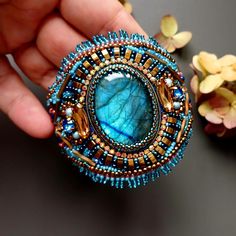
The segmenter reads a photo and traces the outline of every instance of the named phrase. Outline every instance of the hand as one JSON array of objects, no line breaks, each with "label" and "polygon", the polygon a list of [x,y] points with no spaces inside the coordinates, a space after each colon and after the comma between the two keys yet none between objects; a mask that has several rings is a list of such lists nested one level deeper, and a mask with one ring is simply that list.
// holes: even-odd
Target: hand
[{"label": "hand", "polygon": [[35,96],[25,85],[22,80],[16,72],[10,65],[4,54],[11,53],[15,61],[22,71],[35,83],[46,89],[52,84],[55,79],[56,72],[62,58],[66,56],[70,51],[73,51],[76,45],[96,34],[105,34],[109,31],[116,31],[123,28],[129,32],[145,33],[132,17],[128,14],[117,0],[36,0],[0,0],[0,109],[7,114],[14,123],[28,134],[34,137],[43,138],[47,137],[53,132],[53,127],[49,116]]}]

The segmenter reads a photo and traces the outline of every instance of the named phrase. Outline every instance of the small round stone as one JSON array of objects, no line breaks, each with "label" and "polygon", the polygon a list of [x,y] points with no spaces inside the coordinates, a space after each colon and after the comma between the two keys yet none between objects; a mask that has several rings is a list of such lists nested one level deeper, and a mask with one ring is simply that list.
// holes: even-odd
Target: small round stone
[{"label": "small round stone", "polygon": [[151,77],[150,80],[151,82],[155,82],[156,80],[156,78],[155,77]]},{"label": "small round stone", "polygon": [[71,117],[73,113],[73,109],[71,108],[67,108],[66,111],[66,116]]},{"label": "small round stone", "polygon": [[173,81],[169,78],[166,78],[165,81],[167,86],[170,87],[173,85]]},{"label": "small round stone", "polygon": [[174,109],[180,109],[180,102],[175,102],[173,103]]},{"label": "small round stone", "polygon": [[76,132],[78,131],[74,132],[72,136],[73,136],[74,139],[79,139],[79,137],[80,137],[78,132]]}]

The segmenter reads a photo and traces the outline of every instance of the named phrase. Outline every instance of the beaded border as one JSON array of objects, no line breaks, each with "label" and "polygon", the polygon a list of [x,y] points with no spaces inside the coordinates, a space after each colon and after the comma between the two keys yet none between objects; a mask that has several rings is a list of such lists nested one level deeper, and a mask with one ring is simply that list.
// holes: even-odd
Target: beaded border
[{"label": "beaded border", "polygon": [[[139,72],[131,67],[131,65],[117,64],[112,64],[114,65],[109,65],[102,70],[98,71],[91,82],[89,86],[86,104],[87,104],[87,108],[90,120],[97,134],[106,142],[113,148],[123,152],[133,152],[145,147],[156,135],[157,131],[159,130],[160,112],[159,104],[156,92],[150,82]],[[137,75],[146,86],[152,99],[153,117],[153,122],[152,126],[145,139],[139,141],[135,143],[130,145],[126,145],[120,144],[107,136],[100,126],[96,118],[96,115],[94,111],[94,99],[95,87],[98,82],[99,84],[99,78],[100,80],[101,73],[108,72],[109,69],[112,69],[113,71],[124,70],[134,75]]]}]

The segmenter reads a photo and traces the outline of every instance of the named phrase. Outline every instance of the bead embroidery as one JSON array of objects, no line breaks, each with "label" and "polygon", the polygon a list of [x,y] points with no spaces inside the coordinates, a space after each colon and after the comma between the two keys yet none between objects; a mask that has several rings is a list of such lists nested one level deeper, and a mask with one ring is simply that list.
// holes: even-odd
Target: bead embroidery
[{"label": "bead embroidery", "polygon": [[82,171],[96,182],[107,183],[118,188],[129,187],[135,187],[147,184],[149,180],[155,180],[161,173],[166,174],[182,159],[184,151],[192,132],[192,116],[188,93],[184,83],[184,78],[177,65],[168,52],[164,49],[152,38],[145,39],[143,35],[135,34],[128,35],[124,30],[120,30],[118,35],[114,32],[108,33],[108,37],[101,35],[93,36],[93,42],[87,41],[77,46],[75,52],[69,54],[63,61],[55,82],[49,90],[48,99],[49,112],[54,122],[56,135],[59,139],[59,145],[66,156]]}]

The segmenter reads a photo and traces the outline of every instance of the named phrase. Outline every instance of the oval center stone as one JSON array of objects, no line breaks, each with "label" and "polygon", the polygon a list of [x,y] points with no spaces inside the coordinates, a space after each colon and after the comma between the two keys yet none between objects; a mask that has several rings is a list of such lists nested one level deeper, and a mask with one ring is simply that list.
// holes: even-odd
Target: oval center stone
[{"label": "oval center stone", "polygon": [[108,137],[119,143],[126,145],[134,144],[142,140],[146,137],[152,126],[153,122],[153,114],[152,101],[147,88],[140,78],[128,72],[122,71],[104,75],[99,81],[96,87],[95,94],[95,109],[96,115],[101,127]]}]

